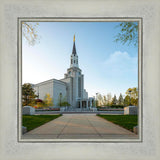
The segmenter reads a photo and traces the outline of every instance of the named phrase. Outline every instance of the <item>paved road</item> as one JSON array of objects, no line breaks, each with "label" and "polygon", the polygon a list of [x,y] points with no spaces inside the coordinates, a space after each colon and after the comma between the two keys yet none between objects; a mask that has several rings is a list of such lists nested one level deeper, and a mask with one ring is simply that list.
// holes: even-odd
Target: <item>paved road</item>
[{"label": "paved road", "polygon": [[123,139],[124,138],[130,138],[135,139],[133,138],[138,138],[138,136],[131,132],[121,127],[103,119],[95,115],[91,114],[66,114],[62,116],[39,127],[25,134],[24,134],[22,138],[27,139],[33,138],[34,139],[85,139],[98,139],[119,138]]}]

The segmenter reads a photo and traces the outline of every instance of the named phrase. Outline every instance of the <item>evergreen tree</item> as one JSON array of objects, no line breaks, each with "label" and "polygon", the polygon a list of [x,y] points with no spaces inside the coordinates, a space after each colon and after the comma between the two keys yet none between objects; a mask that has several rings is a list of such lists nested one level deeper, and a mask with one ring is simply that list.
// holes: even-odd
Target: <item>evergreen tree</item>
[{"label": "evergreen tree", "polygon": [[108,93],[107,96],[107,105],[110,106],[112,101],[112,97],[111,93]]},{"label": "evergreen tree", "polygon": [[124,104],[124,100],[122,95],[121,92],[118,100],[118,104],[120,105],[123,105]]},{"label": "evergreen tree", "polygon": [[112,100],[112,105],[116,105],[117,103],[117,99],[115,94]]}]

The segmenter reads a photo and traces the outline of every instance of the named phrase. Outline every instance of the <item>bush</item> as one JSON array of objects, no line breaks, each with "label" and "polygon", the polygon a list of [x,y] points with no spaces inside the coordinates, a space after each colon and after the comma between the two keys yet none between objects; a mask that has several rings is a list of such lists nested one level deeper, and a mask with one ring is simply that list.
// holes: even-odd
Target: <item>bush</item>
[{"label": "bush", "polygon": [[112,105],[110,106],[103,106],[105,107],[100,106],[102,107],[98,106],[97,109],[99,111],[103,111],[111,109],[119,109],[117,108],[122,109],[124,108],[124,105]]},{"label": "bush", "polygon": [[71,106],[68,102],[64,101],[66,102],[62,102],[58,104],[58,105],[62,107],[67,106]]},{"label": "bush", "polygon": [[48,108],[42,109],[43,108],[36,110],[38,111],[60,111],[60,108]]},{"label": "bush", "polygon": [[124,108],[124,105],[111,105],[110,108]]},{"label": "bush", "polygon": [[97,109],[101,109],[102,107],[101,106],[97,106]]}]

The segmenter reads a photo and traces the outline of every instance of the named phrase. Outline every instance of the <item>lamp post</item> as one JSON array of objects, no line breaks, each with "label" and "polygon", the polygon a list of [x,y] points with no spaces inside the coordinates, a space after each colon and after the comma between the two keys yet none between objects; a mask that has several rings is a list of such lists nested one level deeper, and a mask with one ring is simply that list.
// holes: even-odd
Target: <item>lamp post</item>
[{"label": "lamp post", "polygon": [[61,103],[62,93],[60,93],[60,106],[61,108]]},{"label": "lamp post", "polygon": [[98,93],[96,93],[96,100],[95,107],[97,107],[97,97]]}]

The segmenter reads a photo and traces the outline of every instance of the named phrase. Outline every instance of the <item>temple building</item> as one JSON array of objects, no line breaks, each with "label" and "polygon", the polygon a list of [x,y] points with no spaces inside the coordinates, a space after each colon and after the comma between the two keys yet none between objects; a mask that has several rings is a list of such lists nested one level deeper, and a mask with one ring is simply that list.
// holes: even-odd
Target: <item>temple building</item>
[{"label": "temple building", "polygon": [[50,94],[51,98],[53,98],[53,102],[54,106],[59,106],[61,102],[63,102],[64,101],[69,103],[72,107],[73,108],[88,108],[88,109],[92,107],[94,102],[94,98],[92,97],[88,98],[88,94],[86,90],[84,88],[84,74],[83,76],[82,71],[79,67],[78,56],[76,51],[75,38],[75,34],[74,36],[73,42],[73,46],[72,53],[70,59],[70,68],[67,69],[67,73],[65,75],[64,73],[64,78],[59,80],[55,79],[48,80],[37,84],[33,85],[34,90],[35,88],[36,93],[38,96],[38,98],[43,100],[46,95],[46,94]]}]

